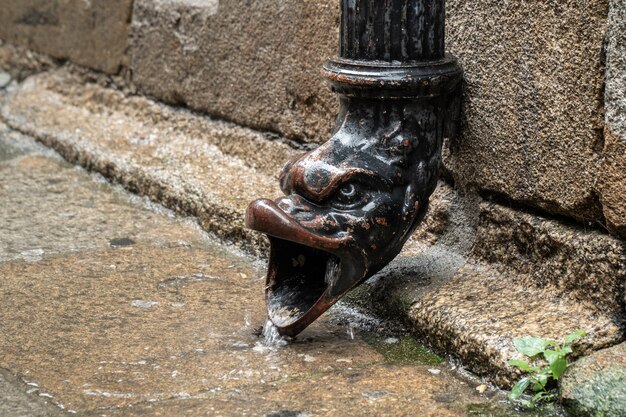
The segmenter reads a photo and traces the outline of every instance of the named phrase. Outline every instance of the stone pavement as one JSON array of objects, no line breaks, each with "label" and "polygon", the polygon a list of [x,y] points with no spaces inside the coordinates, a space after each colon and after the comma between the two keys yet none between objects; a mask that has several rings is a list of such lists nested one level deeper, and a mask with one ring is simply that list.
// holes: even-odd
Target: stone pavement
[{"label": "stone pavement", "polygon": [[406,336],[385,334],[385,326],[348,308],[339,308],[284,347],[267,346],[259,334],[265,318],[261,264],[203,232],[192,220],[183,218],[71,165],[31,139],[0,125],[0,329],[0,417],[81,415],[88,416],[170,416],[257,415],[266,416],[369,415],[471,416],[515,414],[500,403],[504,395],[465,375]]}]

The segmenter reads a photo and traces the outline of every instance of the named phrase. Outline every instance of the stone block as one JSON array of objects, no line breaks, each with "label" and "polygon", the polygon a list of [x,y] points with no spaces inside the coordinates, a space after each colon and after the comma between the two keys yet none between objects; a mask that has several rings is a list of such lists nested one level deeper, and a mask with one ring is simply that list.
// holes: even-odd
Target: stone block
[{"label": "stone block", "polygon": [[605,95],[606,119],[604,152],[597,187],[600,196],[607,225],[610,231],[626,238],[626,90],[626,5],[623,1],[611,0],[610,5],[609,21],[607,33],[606,60],[606,86]]},{"label": "stone block", "polygon": [[463,363],[478,375],[489,375],[491,380],[501,386],[512,387],[520,378],[522,373],[506,364],[511,359],[523,359],[513,346],[512,340],[517,337],[536,336],[560,341],[567,335],[578,330],[585,330],[588,336],[574,348],[576,355],[587,354],[592,351],[619,343],[624,338],[620,325],[610,314],[599,313],[548,290],[527,285],[513,276],[500,274],[489,268],[472,265],[468,263],[454,273],[454,277],[439,288],[427,293],[413,304],[408,314],[413,330],[424,337],[432,347],[440,351],[453,352],[463,358]]},{"label": "stone block", "polygon": [[623,302],[626,271],[626,246],[622,240],[596,230],[586,230],[581,227],[566,224],[492,203],[482,202],[479,206],[479,216],[475,244],[471,255],[492,264],[499,265],[499,269],[512,271],[524,281],[532,285],[550,288],[561,294],[565,294],[599,312],[611,313],[618,317],[625,317]]},{"label": "stone block", "polygon": [[617,417],[626,415],[626,341],[611,348],[602,350],[580,360],[568,369],[561,382],[561,396],[563,403],[569,411],[568,415],[577,416]]},{"label": "stone block", "polygon": [[132,53],[132,65],[134,80],[142,91],[167,102],[181,103],[216,116],[261,130],[268,130],[303,141],[324,141],[333,124],[335,115],[335,100],[326,87],[320,73],[321,64],[338,49],[338,1],[266,0],[261,1],[229,0],[201,2],[190,0],[136,0],[134,9]]},{"label": "stone block", "polygon": [[110,73],[116,73],[121,65],[125,65],[132,8],[132,0],[112,0],[102,1],[80,0],[21,0],[4,2],[0,8],[0,39],[61,59],[67,59],[84,66]]},{"label": "stone block", "polygon": [[453,144],[446,163],[458,182],[502,195],[521,203],[582,220],[598,221],[601,217],[600,204],[594,187],[602,154],[603,130],[603,91],[604,73],[602,51],[608,12],[608,0],[576,1],[518,1],[484,0],[480,1],[450,0],[448,4],[447,40],[448,50],[457,55],[465,70],[464,126],[462,137]]}]

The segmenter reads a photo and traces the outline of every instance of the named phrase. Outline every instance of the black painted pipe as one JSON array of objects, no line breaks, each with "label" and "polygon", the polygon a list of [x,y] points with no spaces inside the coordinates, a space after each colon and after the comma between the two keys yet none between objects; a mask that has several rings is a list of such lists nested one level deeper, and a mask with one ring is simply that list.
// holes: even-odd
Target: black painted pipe
[{"label": "black painted pipe", "polygon": [[269,318],[283,335],[296,336],[344,295],[388,264],[399,252],[426,213],[430,196],[436,187],[443,136],[455,126],[462,73],[454,58],[444,53],[445,0],[342,0],[339,57],[326,62],[322,72],[340,100],[340,111],[335,132],[329,141],[286,166],[279,179],[285,197],[272,201],[263,199],[251,203],[245,216],[248,227],[267,234],[271,243],[266,293]]}]

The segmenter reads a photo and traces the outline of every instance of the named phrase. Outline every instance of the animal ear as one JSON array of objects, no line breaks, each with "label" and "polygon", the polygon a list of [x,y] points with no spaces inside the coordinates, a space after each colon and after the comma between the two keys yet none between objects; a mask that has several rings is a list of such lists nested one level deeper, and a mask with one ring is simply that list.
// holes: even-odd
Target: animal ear
[{"label": "animal ear", "polygon": [[402,221],[406,223],[407,227],[402,233],[394,237],[394,241],[403,242],[414,232],[425,212],[425,207],[420,203],[420,199],[418,193],[419,188],[418,184],[414,182],[410,182],[407,186],[404,195],[404,200],[402,203]]},{"label": "animal ear", "polygon": [[416,145],[417,138],[413,132],[414,132],[406,121],[394,123],[383,135],[382,147],[389,156],[392,163],[404,165],[406,157],[412,153]]},{"label": "animal ear", "polygon": [[410,183],[407,187],[405,193],[402,210],[402,216],[404,221],[410,220],[414,217],[416,212],[419,211],[420,207],[418,196],[416,192],[414,183]]}]

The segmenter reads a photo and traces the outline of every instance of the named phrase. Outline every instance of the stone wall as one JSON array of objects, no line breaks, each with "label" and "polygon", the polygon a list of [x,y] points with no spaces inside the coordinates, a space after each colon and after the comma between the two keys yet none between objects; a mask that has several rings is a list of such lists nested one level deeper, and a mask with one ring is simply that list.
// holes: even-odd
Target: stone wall
[{"label": "stone wall", "polygon": [[[445,166],[459,188],[473,188],[508,202],[567,217],[586,225],[599,224],[617,236],[626,237],[624,177],[626,160],[624,53],[624,3],[617,0],[540,0],[448,0],[447,49],[458,56],[465,70],[464,128],[461,137],[450,141],[445,153]],[[7,2],[8,7],[0,7],[0,38],[92,68],[114,72],[122,66],[127,67],[139,92],[169,103],[181,104],[210,115],[301,142],[320,143],[328,139],[337,107],[335,98],[327,89],[318,72],[324,60],[335,53],[338,40],[338,0],[135,0],[130,20],[130,0],[102,2],[71,0]]]},{"label": "stone wall", "polygon": [[597,188],[600,195],[604,214],[609,230],[623,237],[626,236],[626,3],[621,0],[611,0],[611,5],[607,35],[606,62],[607,66],[606,77],[606,90],[605,94],[606,118],[603,159],[599,175]]},{"label": "stone wall", "polygon": [[61,59],[67,59],[84,66],[110,73],[118,72],[122,65],[128,65],[126,55],[128,47],[129,25],[132,13],[132,0],[2,0],[0,4],[0,39]]},{"label": "stone wall", "polygon": [[323,142],[332,128],[336,110],[335,99],[327,89],[320,75],[321,63],[338,48],[338,0],[267,0],[259,1],[237,0],[221,0],[217,9],[213,1],[203,2],[184,0],[175,2],[159,0],[136,0],[133,19],[132,66],[135,81],[143,91],[167,102],[182,103],[215,116],[259,129],[271,131],[302,141]]},{"label": "stone wall", "polygon": [[[617,171],[625,159],[610,143],[604,144],[604,77],[603,48],[609,6],[607,0],[594,0],[583,4],[576,0],[531,2],[488,0],[478,1],[448,0],[447,49],[458,56],[466,72],[464,134],[452,144],[444,162],[458,184],[498,194],[507,199],[589,223],[607,223],[613,232],[625,234],[618,226],[611,226],[621,214],[614,212],[626,206],[626,193],[620,192]],[[335,52],[337,40],[337,1],[263,1],[241,13],[244,1],[224,1],[209,16],[194,6],[165,7],[155,0],[137,0],[133,28],[132,65],[136,81],[143,90],[167,101],[182,102],[196,109],[260,129],[273,131],[301,141],[323,142],[330,133],[337,104],[322,83],[318,69],[325,58]]]}]

